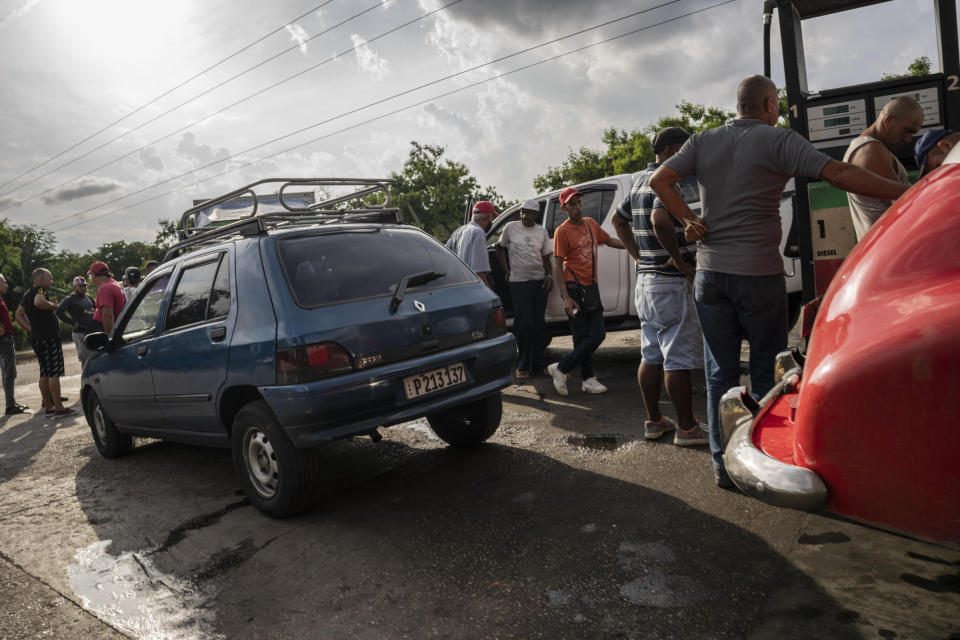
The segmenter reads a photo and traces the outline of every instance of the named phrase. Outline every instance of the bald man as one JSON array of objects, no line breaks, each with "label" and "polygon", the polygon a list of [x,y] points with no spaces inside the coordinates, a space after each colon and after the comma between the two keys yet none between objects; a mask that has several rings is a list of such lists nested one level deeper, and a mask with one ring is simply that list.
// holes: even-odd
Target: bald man
[{"label": "bald man", "polygon": [[[695,303],[704,338],[704,355],[707,383],[709,436],[717,486],[733,486],[724,468],[718,410],[721,394],[739,384],[741,339],[749,341],[751,393],[760,398],[774,385],[774,357],[787,345],[787,296],[779,245],[781,232],[780,201],[784,186],[794,175],[823,180],[840,189],[894,200],[909,187],[897,181],[885,179],[859,167],[830,159],[793,130],[775,126],[779,116],[779,100],[776,86],[765,76],[753,75],[740,82],[737,95],[737,117],[723,126],[693,135],[675,156],[665,161],[650,178],[650,185],[666,209],[683,222],[688,238],[699,239],[694,287]],[[699,183],[703,218],[696,217],[674,186],[690,175],[695,175]]]},{"label": "bald man", "polygon": [[[906,169],[892,152],[908,144],[921,128],[923,120],[923,109],[913,98],[902,96],[893,99],[884,106],[876,120],[848,145],[843,160],[868,170],[890,180],[894,180],[909,185]],[[857,240],[861,239],[892,203],[889,199],[853,194],[848,194],[848,200]]]}]

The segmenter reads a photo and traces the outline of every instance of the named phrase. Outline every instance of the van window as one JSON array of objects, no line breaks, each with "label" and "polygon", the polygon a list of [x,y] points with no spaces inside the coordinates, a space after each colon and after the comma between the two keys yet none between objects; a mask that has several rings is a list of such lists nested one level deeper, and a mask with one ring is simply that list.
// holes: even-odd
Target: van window
[{"label": "van window", "polygon": [[295,302],[302,307],[309,308],[355,300],[392,295],[403,276],[433,271],[439,276],[426,283],[408,287],[409,292],[476,281],[476,275],[454,255],[431,237],[415,229],[383,229],[348,231],[279,239],[277,246],[279,259]]},{"label": "van window", "polygon": [[[583,216],[593,218],[598,224],[602,223],[613,202],[616,192],[615,188],[605,190],[582,190]],[[551,198],[548,209],[548,224],[546,225],[549,235],[553,237],[555,229],[567,219],[566,213],[562,210],[558,198]]]},{"label": "van window", "polygon": [[487,248],[493,248],[501,237],[505,227],[508,222],[519,220],[519,209],[497,221],[497,226],[491,230],[487,238]]}]

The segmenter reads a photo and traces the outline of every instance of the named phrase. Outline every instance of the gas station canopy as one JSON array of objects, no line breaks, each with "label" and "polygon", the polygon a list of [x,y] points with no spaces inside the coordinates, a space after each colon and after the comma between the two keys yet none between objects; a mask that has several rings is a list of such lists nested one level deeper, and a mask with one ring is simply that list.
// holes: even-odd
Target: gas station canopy
[{"label": "gas station canopy", "polygon": [[807,19],[858,8],[889,1],[891,0],[792,0],[792,3],[801,19]]}]

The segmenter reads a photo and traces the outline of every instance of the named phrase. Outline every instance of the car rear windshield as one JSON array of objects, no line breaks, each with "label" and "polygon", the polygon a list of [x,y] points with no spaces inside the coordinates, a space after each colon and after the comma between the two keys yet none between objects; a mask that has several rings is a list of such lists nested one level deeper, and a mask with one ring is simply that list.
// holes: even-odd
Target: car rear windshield
[{"label": "car rear windshield", "polygon": [[393,295],[402,277],[430,272],[434,274],[427,283],[407,288],[411,291],[447,286],[474,281],[477,277],[465,265],[432,238],[416,230],[378,228],[288,238],[278,241],[278,254],[292,294],[298,305],[309,308],[355,300]]}]

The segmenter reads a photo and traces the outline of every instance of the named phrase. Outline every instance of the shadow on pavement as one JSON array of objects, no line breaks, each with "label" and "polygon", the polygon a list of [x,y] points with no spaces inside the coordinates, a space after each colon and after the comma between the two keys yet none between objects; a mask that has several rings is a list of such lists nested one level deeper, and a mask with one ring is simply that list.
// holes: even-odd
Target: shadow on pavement
[{"label": "shadow on pavement", "polygon": [[[248,505],[237,489],[228,452],[160,443],[138,447],[130,457],[112,461],[93,456],[76,475],[76,494],[99,538],[112,541],[111,554],[138,550],[156,569],[182,578],[209,595],[202,608],[215,613],[215,631],[231,638],[291,638],[308,637],[725,638],[858,637],[855,621],[842,621],[841,611],[809,578],[792,567],[761,538],[665,493],[576,468],[532,451],[489,443],[473,450],[419,449],[388,440],[376,445],[361,439],[324,448],[324,497],[321,504],[299,518],[273,521]],[[767,631],[754,628],[767,594],[786,582],[804,596],[800,610],[787,603],[768,614]]]},{"label": "shadow on pavement", "polygon": [[0,415],[0,482],[4,482],[14,477],[31,463],[40,451],[46,446],[58,427],[57,419],[45,415],[41,406],[40,413],[14,415],[10,416]]}]

